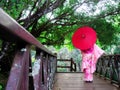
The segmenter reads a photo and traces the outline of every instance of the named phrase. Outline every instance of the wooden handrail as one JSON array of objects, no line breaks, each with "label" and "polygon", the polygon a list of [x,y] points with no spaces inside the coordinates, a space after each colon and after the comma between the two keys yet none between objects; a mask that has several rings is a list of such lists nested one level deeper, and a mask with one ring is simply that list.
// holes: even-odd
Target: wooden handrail
[{"label": "wooden handrail", "polygon": [[107,79],[111,81],[111,83],[117,84],[120,88],[120,55],[103,55],[98,61],[97,63],[96,74],[104,78],[105,79]]},{"label": "wooden handrail", "polygon": [[31,34],[23,27],[20,25],[12,18],[0,8],[0,29],[1,27],[0,34],[1,38],[4,38],[2,39],[9,41],[7,40],[12,41],[19,43],[27,43],[33,45],[42,50],[45,52],[50,53],[48,54],[55,55],[53,54],[45,47]]},{"label": "wooden handrail", "polygon": [[[10,71],[10,75],[6,86],[6,90],[45,90],[52,89],[53,84],[54,80],[56,63],[56,55],[55,55],[45,47],[32,35],[23,27],[19,24],[5,12],[0,8],[0,39],[3,41],[7,42],[11,42],[18,46],[18,48],[16,48],[16,51],[12,66]],[[31,57],[31,53],[32,47],[37,48],[33,50],[36,51],[35,58],[35,62],[33,67],[31,63],[32,62]]]},{"label": "wooden handrail", "polygon": [[[71,73],[72,71],[76,72],[76,64],[71,57],[71,59],[70,59],[57,59],[57,61],[56,72],[60,72],[58,70],[58,68],[68,68]],[[59,65],[58,61],[59,62],[65,62],[63,63],[68,62],[70,65],[65,66]]]}]

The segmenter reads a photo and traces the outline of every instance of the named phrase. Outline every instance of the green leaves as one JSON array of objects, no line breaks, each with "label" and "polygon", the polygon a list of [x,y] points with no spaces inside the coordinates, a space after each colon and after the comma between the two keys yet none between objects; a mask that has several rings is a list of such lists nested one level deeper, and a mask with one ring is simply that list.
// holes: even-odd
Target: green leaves
[{"label": "green leaves", "polygon": [[114,41],[114,40],[116,36],[114,35],[117,33],[116,28],[111,24],[113,23],[108,22],[107,23],[105,19],[98,19],[95,21],[94,22],[91,26],[92,27],[96,30],[97,34],[97,36],[100,43],[101,41],[101,44],[106,45],[110,45],[115,42]]},{"label": "green leaves", "polygon": [[4,89],[3,88],[1,84],[0,86],[0,90]]},{"label": "green leaves", "polygon": [[[80,0],[1,0],[0,2],[0,6],[11,16],[15,19],[23,26],[29,31],[42,43],[48,45],[52,45],[58,47],[62,47],[60,46],[65,45],[70,48],[73,48],[71,41],[71,39],[72,35],[77,28],[81,26],[88,25],[92,27],[96,30],[98,38],[99,43],[102,45],[110,45],[117,42],[116,35],[118,35],[120,31],[119,25],[120,21],[119,11],[120,9],[119,1],[113,0],[107,3],[102,2],[104,1],[88,0],[84,0],[86,1]],[[77,7],[79,7],[79,13],[76,12]],[[95,15],[95,12],[97,12],[97,9],[99,13]],[[99,4],[101,3],[103,7],[100,7]],[[112,5],[112,2],[114,2],[114,5]],[[81,10],[81,8],[82,4],[83,6]],[[86,11],[86,13],[82,13],[85,11]]]}]

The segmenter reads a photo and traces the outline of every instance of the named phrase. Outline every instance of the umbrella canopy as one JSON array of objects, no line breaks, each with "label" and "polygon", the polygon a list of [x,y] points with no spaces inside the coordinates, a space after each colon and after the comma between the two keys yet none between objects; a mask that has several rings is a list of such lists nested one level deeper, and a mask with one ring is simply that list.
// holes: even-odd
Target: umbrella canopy
[{"label": "umbrella canopy", "polygon": [[97,36],[95,30],[88,26],[85,26],[78,28],[74,33],[72,37],[72,42],[75,47],[81,49],[81,50],[85,50],[90,48],[93,47],[94,43],[96,42]]}]

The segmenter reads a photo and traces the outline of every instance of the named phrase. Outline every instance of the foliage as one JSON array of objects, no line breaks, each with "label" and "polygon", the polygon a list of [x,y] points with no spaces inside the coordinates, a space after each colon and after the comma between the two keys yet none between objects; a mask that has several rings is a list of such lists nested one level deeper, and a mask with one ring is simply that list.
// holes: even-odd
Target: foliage
[{"label": "foliage", "polygon": [[114,53],[115,54],[120,54],[120,46],[116,47],[115,46]]},{"label": "foliage", "polygon": [[104,19],[98,19],[93,22],[96,24],[91,24],[90,26],[94,28],[96,30],[98,39],[99,39],[99,43],[100,41],[102,45],[110,45],[116,42],[113,41],[117,38],[116,37],[117,30],[110,22],[106,22],[106,20]]},{"label": "foliage", "polygon": [[70,52],[71,54],[70,53],[71,57],[71,59],[72,57],[74,61],[78,63],[79,62],[81,62],[81,54],[80,50],[76,49],[74,49]]},{"label": "foliage", "polygon": [[70,55],[69,51],[67,47],[63,47],[58,51],[57,56],[57,58],[60,59],[70,59],[71,58]]},{"label": "foliage", "polygon": [[0,72],[0,90],[5,90],[6,82],[7,84],[8,75],[4,74],[6,73],[2,74]]},{"label": "foliage", "polygon": [[81,71],[81,63],[82,59],[80,50],[78,49],[73,49],[70,53],[70,57],[73,58],[73,59],[77,66],[77,71]]},{"label": "foliage", "polygon": [[3,87],[0,83],[0,90],[4,89],[3,88]]},{"label": "foliage", "polygon": [[[71,43],[71,39],[72,35],[77,28],[81,26],[86,25],[92,26],[96,30],[98,34],[98,38],[101,44],[105,46],[108,45],[114,44],[116,40],[115,34],[119,32],[115,29],[119,27],[119,26],[113,24],[119,23],[119,18],[117,18],[119,14],[120,6],[119,0],[72,0],[1,0],[0,3],[0,7],[4,9],[7,13],[15,19],[25,28],[30,32],[43,44],[48,45],[52,45],[56,47],[57,48],[59,48],[64,45],[68,46],[69,48],[73,48],[72,44]],[[115,21],[115,23],[110,21],[113,20]]]},{"label": "foliage", "polygon": [[[57,62],[57,65],[60,66],[70,66],[70,62]],[[69,72],[70,70],[70,68],[57,68],[57,71],[60,72]]]}]

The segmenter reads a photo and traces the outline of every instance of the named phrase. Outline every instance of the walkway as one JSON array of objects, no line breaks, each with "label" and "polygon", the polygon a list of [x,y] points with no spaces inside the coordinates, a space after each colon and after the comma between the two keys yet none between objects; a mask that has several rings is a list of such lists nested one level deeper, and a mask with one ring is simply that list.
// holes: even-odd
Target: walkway
[{"label": "walkway", "polygon": [[110,83],[109,81],[105,80],[102,79],[97,76],[94,76],[94,82],[92,83],[87,83],[83,82],[83,73],[56,73],[55,82],[53,90],[120,90],[120,88],[118,88],[111,84]]}]

